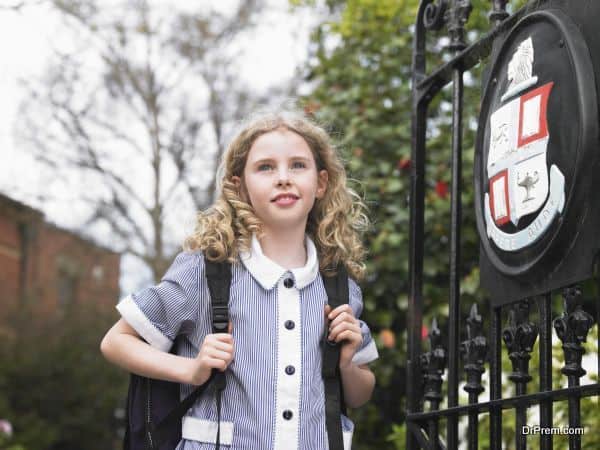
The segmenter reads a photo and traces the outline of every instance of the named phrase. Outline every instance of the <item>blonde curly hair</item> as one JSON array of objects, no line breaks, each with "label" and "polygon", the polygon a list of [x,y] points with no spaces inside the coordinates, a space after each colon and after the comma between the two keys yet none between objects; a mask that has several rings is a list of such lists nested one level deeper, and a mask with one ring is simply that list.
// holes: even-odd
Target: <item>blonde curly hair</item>
[{"label": "blonde curly hair", "polygon": [[316,161],[317,171],[325,169],[328,173],[328,185],[323,197],[316,200],[307,220],[306,234],[314,241],[318,253],[320,270],[334,274],[339,263],[344,265],[350,276],[358,280],[364,277],[365,268],[364,259],[366,254],[361,238],[369,225],[366,208],[359,195],[348,186],[345,169],[327,133],[322,128],[300,113],[286,111],[262,114],[253,118],[243,126],[224,153],[219,170],[218,190],[219,196],[211,207],[199,213],[194,233],[185,239],[185,250],[201,250],[208,260],[236,262],[241,251],[249,251],[253,234],[262,237],[261,221],[255,214],[253,208],[240,194],[240,187],[231,178],[235,176],[242,177],[249,152],[258,136],[280,129],[285,129],[298,134],[306,141]]}]

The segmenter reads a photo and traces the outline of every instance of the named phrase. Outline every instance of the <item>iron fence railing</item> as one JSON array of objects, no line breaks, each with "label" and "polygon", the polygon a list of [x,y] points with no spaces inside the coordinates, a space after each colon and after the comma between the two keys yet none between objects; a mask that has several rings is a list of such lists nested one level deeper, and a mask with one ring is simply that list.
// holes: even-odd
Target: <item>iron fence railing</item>
[{"label": "iron fence railing", "polygon": [[[461,209],[462,185],[463,75],[490,55],[509,31],[523,18],[543,5],[543,1],[533,1],[510,16],[506,10],[507,0],[492,0],[489,17],[492,29],[478,41],[467,46],[465,42],[465,24],[471,11],[470,0],[422,0],[416,18],[413,54],[413,96],[410,243],[410,291],[408,317],[407,387],[407,449],[458,449],[460,443],[470,449],[480,448],[479,423],[483,414],[489,414],[489,449],[527,448],[528,408],[539,407],[539,442],[533,448],[553,449],[553,434],[541,431],[553,428],[553,403],[565,399],[568,403],[568,416],[570,449],[581,449],[581,434],[576,434],[582,423],[580,402],[583,397],[600,395],[600,384],[579,385],[585,372],[582,367],[583,346],[595,319],[583,309],[584,301],[578,284],[500,305],[491,304],[488,331],[477,305],[473,305],[466,320],[460,314]],[[426,136],[429,105],[445,86],[452,83],[452,128],[451,189],[448,329],[444,334],[434,319],[429,332],[429,350],[423,353],[421,332],[423,323],[423,286]],[[426,35],[428,30],[439,30],[445,25],[448,31],[452,59],[427,75],[426,68]],[[553,331],[562,343],[564,363],[561,372],[568,382],[568,388],[553,389],[552,347]],[[514,396],[503,398],[501,353],[503,344],[513,367],[508,377],[514,389]],[[502,413],[506,409],[515,413],[515,443],[502,443]],[[484,387],[481,380],[489,362],[489,401],[478,401]],[[553,317],[552,294],[562,294],[563,308],[558,317]],[[538,373],[531,373],[529,365],[536,341],[539,353]],[[468,403],[459,405],[459,384],[464,378]],[[539,382],[539,392],[528,393],[528,388],[534,376]],[[459,419],[467,417],[466,432],[459,437]],[[466,339],[461,342],[461,330],[464,325]],[[445,436],[440,427],[442,420],[446,425]],[[444,394],[444,373],[447,374]],[[446,406],[440,409],[445,398]]]}]

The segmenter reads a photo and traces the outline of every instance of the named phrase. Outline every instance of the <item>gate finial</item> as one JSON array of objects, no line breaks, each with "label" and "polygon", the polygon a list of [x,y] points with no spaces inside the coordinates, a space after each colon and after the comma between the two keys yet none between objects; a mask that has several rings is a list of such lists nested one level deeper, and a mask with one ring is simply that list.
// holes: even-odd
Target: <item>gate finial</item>
[{"label": "gate finial", "polygon": [[493,9],[489,16],[489,20],[497,25],[505,19],[509,15],[506,11],[507,0],[492,0],[493,5]]},{"label": "gate finial", "polygon": [[446,350],[442,344],[442,334],[437,324],[437,320],[434,316],[428,336],[430,344],[430,351],[421,355],[421,362],[423,370],[425,386],[424,387],[424,396],[425,400],[429,401],[432,410],[437,410],[442,399],[441,387],[442,385],[442,376],[444,372],[446,364]]},{"label": "gate finial", "polygon": [[509,311],[509,318],[507,327],[503,331],[503,339],[507,347],[513,368],[513,373],[509,375],[509,379],[517,384],[517,391],[524,389],[525,384],[529,382],[533,378],[528,373],[530,354],[538,335],[538,329],[537,325],[529,321],[529,312],[530,308],[529,301],[525,300],[514,304]]},{"label": "gate finial", "polygon": [[449,49],[452,51],[457,52],[462,50],[467,46],[464,38],[465,32],[465,25],[469,17],[472,10],[471,0],[454,0],[446,13],[446,18],[448,26],[448,30],[450,37],[450,42]]},{"label": "gate finial", "polygon": [[469,316],[467,319],[467,333],[468,339],[462,342],[461,351],[463,355],[464,369],[467,375],[467,382],[463,389],[470,394],[474,394],[476,402],[476,396],[480,394],[484,389],[481,383],[481,376],[484,371],[484,362],[488,347],[487,340],[483,334],[483,322],[482,317],[478,312],[477,305],[475,302],[471,308]]},{"label": "gate finial", "polygon": [[563,289],[564,305],[564,310],[561,316],[555,319],[553,323],[558,336],[563,344],[563,349],[565,357],[565,365],[561,370],[562,373],[570,377],[582,377],[586,372],[581,366],[582,356],[585,351],[581,344],[587,340],[587,335],[594,323],[593,317],[583,310],[580,302],[581,298],[581,289],[577,286],[573,286]]}]

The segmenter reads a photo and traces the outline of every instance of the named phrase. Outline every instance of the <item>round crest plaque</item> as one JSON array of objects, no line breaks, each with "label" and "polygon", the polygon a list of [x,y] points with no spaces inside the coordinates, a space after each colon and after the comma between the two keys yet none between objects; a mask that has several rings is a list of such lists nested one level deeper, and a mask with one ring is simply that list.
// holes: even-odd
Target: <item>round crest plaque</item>
[{"label": "round crest plaque", "polygon": [[534,276],[539,271],[548,271],[568,250],[580,223],[585,217],[587,210],[586,200],[591,178],[590,152],[597,151],[598,121],[594,72],[587,45],[578,27],[562,11],[549,9],[535,12],[523,18],[511,31],[497,53],[490,72],[483,99],[476,142],[475,171],[475,196],[477,224],[483,250],[490,263],[504,275]]}]

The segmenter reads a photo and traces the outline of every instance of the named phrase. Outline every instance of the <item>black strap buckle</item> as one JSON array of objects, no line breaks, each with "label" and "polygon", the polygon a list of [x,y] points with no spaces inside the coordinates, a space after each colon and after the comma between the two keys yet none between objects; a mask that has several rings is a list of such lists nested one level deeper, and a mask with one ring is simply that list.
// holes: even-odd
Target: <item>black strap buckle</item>
[{"label": "black strap buckle", "polygon": [[217,332],[226,332],[228,327],[229,320],[228,313],[228,305],[213,305],[212,316],[213,330]]}]

